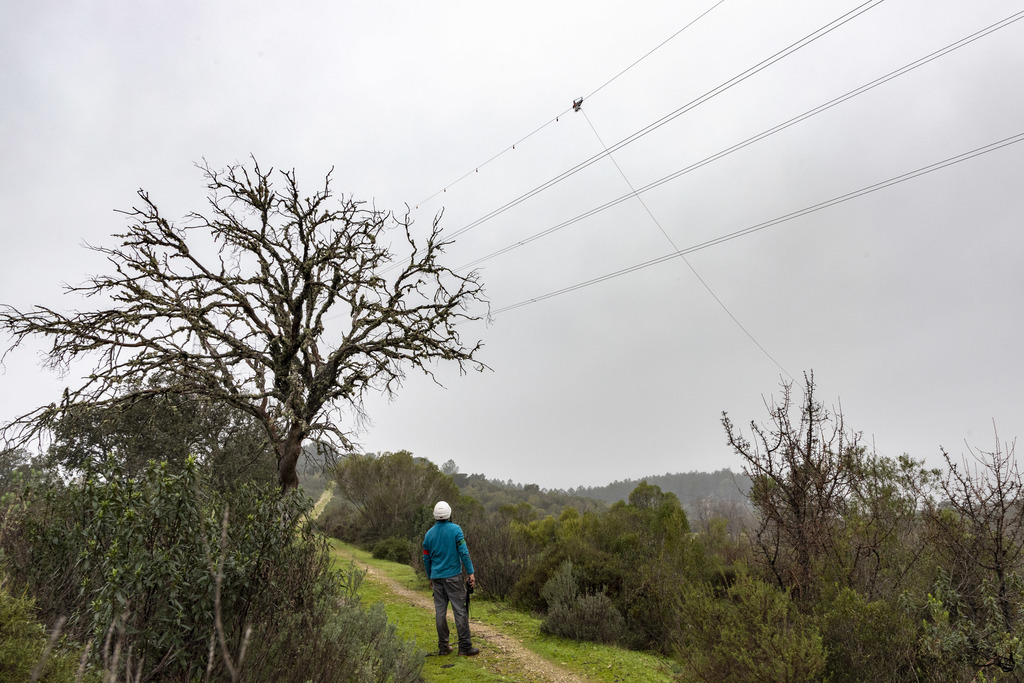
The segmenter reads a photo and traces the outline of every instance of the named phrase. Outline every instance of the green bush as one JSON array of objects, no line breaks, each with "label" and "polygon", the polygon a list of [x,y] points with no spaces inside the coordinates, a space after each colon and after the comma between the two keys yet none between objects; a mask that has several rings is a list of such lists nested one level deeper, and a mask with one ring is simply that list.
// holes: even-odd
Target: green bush
[{"label": "green bush", "polygon": [[372,556],[375,558],[403,564],[411,564],[412,560],[415,556],[416,544],[408,539],[401,537],[394,536],[377,542],[372,549]]},{"label": "green bush", "polygon": [[851,588],[843,588],[819,620],[827,654],[826,671],[828,680],[836,682],[873,680],[900,681],[921,681],[917,658],[917,633],[915,621],[901,608],[881,600],[870,602]]},{"label": "green bush", "polygon": [[413,643],[402,640],[396,633],[395,625],[389,623],[381,603],[377,603],[367,610],[361,609],[355,592],[364,574],[352,568],[342,583],[345,594],[319,600],[301,611],[282,612],[271,619],[263,619],[254,630],[252,637],[253,646],[246,658],[243,680],[262,683],[321,681],[355,683],[410,683],[420,680],[423,657]]},{"label": "green bush", "polygon": [[[82,642],[93,641],[94,658],[100,658],[109,635],[121,647],[123,666],[141,667],[146,680],[191,680],[205,674],[213,636],[221,634],[233,660],[247,643],[246,679],[291,681],[320,680],[405,680],[401,671],[419,669],[406,648],[374,615],[364,615],[354,600],[342,600],[342,577],[332,570],[326,542],[305,523],[311,501],[294,493],[284,497],[274,488],[246,485],[226,498],[205,488],[191,459],[180,472],[171,472],[166,464],[150,464],[142,476],[129,479],[113,468],[102,478],[94,476],[69,486],[52,485],[23,494],[23,516],[4,540],[12,579],[36,596],[41,613],[48,622],[66,614],[68,634]],[[325,667],[311,673],[297,663],[310,659],[310,643],[318,643],[325,652],[313,658]],[[219,646],[215,648],[215,681],[228,672]],[[216,628],[218,597],[223,628]],[[230,521],[222,538],[225,510]],[[366,655],[376,648],[388,655]]]},{"label": "green bush", "polygon": [[[932,588],[932,592],[915,605],[917,614],[923,617],[919,644],[922,659],[928,662],[930,668],[947,673],[947,680],[1021,681],[1024,659],[1024,642],[1020,627],[1009,620],[1000,608],[998,587],[995,582],[982,579],[976,587],[978,594],[967,596],[950,586],[950,575],[943,573]],[[1024,581],[1016,572],[1007,575],[1007,584],[1010,588],[1005,597],[1019,602],[1024,594]],[[1019,606],[1009,613],[1015,622],[1019,618]]]},{"label": "green bush", "polygon": [[[203,670],[215,616],[216,580],[212,568],[221,554],[219,521],[227,503],[200,486],[194,461],[190,460],[180,473],[172,473],[166,464],[151,464],[140,478],[128,478],[114,467],[103,480],[95,475],[65,489],[50,486],[37,493],[21,531],[22,547],[11,549],[12,577],[22,583],[38,600],[42,614],[50,621],[67,614],[68,633],[82,641],[104,642],[113,624],[123,636],[122,649],[159,672],[188,678]],[[223,554],[223,578],[220,594],[225,636],[236,652],[240,647],[245,628],[257,617],[305,598],[301,586],[326,568],[326,559],[320,559],[313,537],[296,538],[296,526],[306,503],[295,497],[277,501],[269,492],[248,487],[233,498],[234,508]]]},{"label": "green bush", "polygon": [[530,609],[550,609],[541,590],[567,559],[580,569],[581,591],[589,595],[605,594],[625,621],[625,645],[631,648],[670,652],[669,636],[679,620],[676,596],[690,582],[703,580],[722,570],[719,563],[710,565],[703,556],[703,548],[694,542],[686,516],[674,494],[662,492],[658,487],[641,482],[630,495],[628,504],[620,501],[604,512],[579,514],[572,508],[565,509],[557,521],[551,518],[531,522],[525,529],[528,539],[543,549],[524,569],[511,594],[514,603]]},{"label": "green bush", "polygon": [[581,573],[572,563],[567,561],[555,573],[541,591],[548,605],[548,612],[541,626],[542,632],[573,639],[609,643],[619,642],[623,637],[625,630],[625,620],[605,593],[586,593],[580,589]]},{"label": "green bush", "polygon": [[524,524],[516,520],[516,514],[526,517],[531,507],[525,503],[519,506],[504,507],[497,513],[480,513],[463,527],[468,541],[471,546],[479,593],[504,600],[511,596],[516,585],[540,552],[538,544],[531,542]]},{"label": "green bush", "polygon": [[[29,680],[36,668],[42,663],[42,668],[37,672],[40,683],[69,683],[75,680],[82,650],[60,638],[48,652],[49,637],[44,628],[35,618],[33,602],[28,598],[15,596],[11,594],[2,578],[0,578],[0,683],[21,683]],[[88,673],[83,681],[99,680],[95,673]]]},{"label": "green bush", "polygon": [[788,593],[781,592],[765,582],[741,574],[725,592],[707,585],[692,586],[685,592],[680,616],[682,620],[675,632],[676,646],[685,668],[683,680],[760,682],[821,680],[825,666],[825,653],[821,634],[811,620],[798,612]]}]

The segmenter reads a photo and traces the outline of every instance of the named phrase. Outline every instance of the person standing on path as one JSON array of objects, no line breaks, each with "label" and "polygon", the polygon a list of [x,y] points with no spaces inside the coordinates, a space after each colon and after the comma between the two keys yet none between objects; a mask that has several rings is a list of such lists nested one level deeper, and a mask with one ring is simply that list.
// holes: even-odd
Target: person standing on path
[{"label": "person standing on path", "polygon": [[458,636],[458,655],[475,656],[480,650],[471,644],[467,600],[467,588],[461,577],[463,570],[468,574],[468,587],[475,587],[475,575],[473,566],[461,527],[451,521],[451,507],[446,501],[439,501],[434,508],[435,525],[425,534],[423,545],[423,558],[425,570],[433,592],[436,622],[440,655],[448,655],[453,651],[449,641],[449,628],[447,618],[447,607],[450,602]]}]

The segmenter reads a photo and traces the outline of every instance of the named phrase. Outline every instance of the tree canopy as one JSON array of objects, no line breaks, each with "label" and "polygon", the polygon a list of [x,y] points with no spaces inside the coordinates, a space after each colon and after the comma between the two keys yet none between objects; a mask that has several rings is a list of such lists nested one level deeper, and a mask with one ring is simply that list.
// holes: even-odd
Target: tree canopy
[{"label": "tree canopy", "polygon": [[273,481],[276,462],[262,429],[253,417],[226,404],[188,395],[174,394],[155,394],[137,400],[129,405],[103,407],[77,406],[66,409],[50,428],[51,441],[45,462],[66,472],[82,475],[116,466],[126,477],[140,476],[146,471],[149,461],[165,462],[179,472],[192,457],[212,487],[221,491],[235,488],[249,481]]},{"label": "tree canopy", "polygon": [[[480,318],[472,306],[485,303],[477,273],[458,274],[439,262],[448,242],[442,239],[439,214],[424,236],[415,237],[411,220],[332,192],[330,172],[316,192],[301,192],[295,171],[265,171],[254,161],[217,170],[201,164],[208,191],[207,212],[191,212],[180,226],[167,219],[145,189],[138,192],[140,203],[128,212],[129,224],[117,247],[89,247],[106,256],[113,270],[67,290],[110,304],[83,312],[65,313],[39,306],[23,311],[7,305],[0,312],[0,327],[13,337],[8,353],[30,337],[44,337],[50,344],[46,365],[65,372],[76,359],[90,357],[95,364],[80,386],[66,390],[62,402],[31,411],[6,426],[7,435],[16,441],[41,432],[71,408],[128,405],[154,394],[186,394],[221,402],[255,418],[277,455],[277,477],[284,491],[298,486],[296,466],[304,439],[329,440],[341,450],[351,449],[352,419],[362,416],[362,400],[368,391],[394,392],[408,368],[418,368],[433,378],[434,362],[451,361],[462,370],[486,368],[477,358],[481,343],[464,343],[457,324]],[[155,384],[145,381],[158,373],[165,381]]]}]

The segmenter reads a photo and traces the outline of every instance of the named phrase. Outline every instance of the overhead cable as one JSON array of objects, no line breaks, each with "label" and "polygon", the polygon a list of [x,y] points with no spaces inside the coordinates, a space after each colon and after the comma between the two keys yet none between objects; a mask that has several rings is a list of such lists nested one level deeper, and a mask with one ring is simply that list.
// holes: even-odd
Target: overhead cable
[{"label": "overhead cable", "polygon": [[[794,381],[793,375],[770,353],[737,318],[679,249],[675,242],[634,187],[612,154],[607,157],[612,161],[621,176],[632,192],[631,196],[635,197],[665,238],[693,275],[718,305],[760,351],[772,363],[783,373]],[[599,143],[604,147],[604,142],[584,110],[585,119],[597,138]]]},{"label": "overhead cable", "polygon": [[649,191],[799,123],[920,67],[1024,18],[1023,10],[895,70],[801,114],[714,154],[639,188],[555,225],[462,265],[458,270],[468,269],[584,220],[630,199],[635,196]]},{"label": "overhead cable", "polygon": [[650,267],[666,261],[718,245],[851,200],[994,151],[1024,141],[1024,132],[1001,140],[862,188],[746,228],[647,261],[510,305],[499,308],[490,312],[493,316],[545,300]]},{"label": "overhead cable", "polygon": [[[482,163],[476,166],[442,188],[436,191],[416,204],[416,208],[447,191],[447,189],[476,173],[482,168],[506,153],[514,150],[516,146],[521,144],[548,126],[556,122],[571,111],[578,109],[575,99],[573,105],[563,111],[534,130],[503,149]],[[698,21],[722,4],[726,0],[719,0],[716,4],[706,10],[642,56],[601,85],[579,100],[589,99],[649,57]]]},{"label": "overhead cable", "polygon": [[886,0],[870,0],[861,5],[769,57],[679,108],[621,140],[610,147],[523,194],[449,235],[448,239],[453,239],[482,224],[586,168],[608,155],[632,143],[727,90],[784,58],[803,48],[864,13],[884,2]]},{"label": "overhead cable", "polygon": [[583,99],[589,99],[643,61],[648,57],[665,45],[712,11],[722,4],[725,0],[721,0],[678,30],[662,42],[624,69],[600,86],[587,95]]}]

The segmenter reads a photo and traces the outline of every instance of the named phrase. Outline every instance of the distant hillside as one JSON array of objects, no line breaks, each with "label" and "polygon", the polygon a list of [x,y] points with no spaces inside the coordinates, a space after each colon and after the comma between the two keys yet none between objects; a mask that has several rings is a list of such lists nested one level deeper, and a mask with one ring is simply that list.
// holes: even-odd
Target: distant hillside
[{"label": "distant hillside", "polygon": [[605,507],[602,501],[590,496],[558,490],[543,490],[536,484],[522,484],[511,481],[505,482],[489,479],[483,474],[463,474],[455,472],[452,476],[463,495],[470,496],[482,504],[485,510],[495,513],[501,506],[515,505],[526,502],[542,516],[549,515],[558,516],[565,507],[573,507],[581,512],[601,509]]},{"label": "distant hillside", "polygon": [[[604,486],[571,488],[567,490],[541,488],[538,484],[492,479],[481,473],[468,474],[460,473],[454,461],[448,461],[440,469],[453,478],[461,494],[473,498],[488,512],[493,513],[502,508],[529,503],[533,516],[559,515],[564,508],[572,507],[581,512],[601,510],[620,500],[628,500],[629,495],[641,481],[660,487],[661,491],[674,493],[689,515],[695,515],[698,511],[718,508],[723,504],[746,508],[751,482],[745,475],[726,469],[710,472],[669,473],[616,481]],[[301,484],[307,494],[315,499],[321,494],[327,482],[324,470],[331,460],[316,452],[315,448],[306,445],[298,469],[302,477]]]},{"label": "distant hillside", "polygon": [[501,506],[529,502],[538,513],[558,515],[565,506],[571,506],[580,511],[596,510],[620,500],[625,500],[641,481],[660,487],[662,491],[674,493],[690,515],[702,507],[706,509],[708,503],[725,503],[745,507],[750,486],[750,478],[727,469],[710,472],[669,473],[619,481],[601,487],[582,487],[559,490],[542,489],[537,485],[489,479],[483,474],[461,474],[454,468],[453,477],[464,495],[468,495],[481,502],[488,511],[495,511]]},{"label": "distant hillside", "polygon": [[675,493],[686,510],[691,511],[696,510],[698,501],[706,500],[745,503],[751,484],[749,478],[741,473],[734,473],[728,469],[722,469],[714,472],[694,472],[657,475],[618,481],[599,487],[581,487],[567,491],[572,495],[599,499],[610,504],[620,500],[627,500],[629,495],[641,481],[660,487],[662,491]]}]

